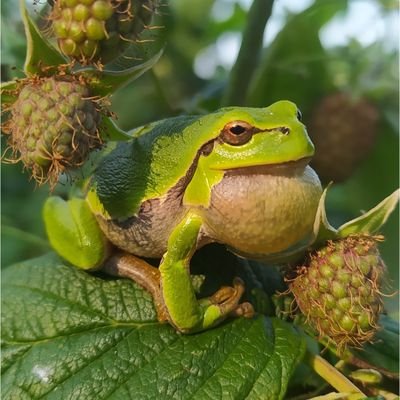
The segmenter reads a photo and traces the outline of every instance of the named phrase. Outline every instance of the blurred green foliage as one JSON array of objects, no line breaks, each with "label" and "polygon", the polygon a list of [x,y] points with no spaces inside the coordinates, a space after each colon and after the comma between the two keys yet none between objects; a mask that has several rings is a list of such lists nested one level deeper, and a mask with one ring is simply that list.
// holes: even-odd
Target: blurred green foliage
[{"label": "blurred green foliage", "polygon": [[[248,90],[243,95],[244,104],[254,106],[265,106],[279,99],[289,99],[298,103],[306,122],[313,107],[327,94],[342,90],[354,96],[362,96],[370,100],[380,112],[380,131],[374,150],[351,178],[343,184],[334,185],[328,196],[328,215],[336,226],[378,203],[398,186],[399,145],[398,128],[398,51],[387,46],[384,38],[366,46],[356,38],[349,38],[344,46],[328,47],[321,42],[321,29],[338,16],[347,14],[351,0],[316,0],[302,12],[284,11],[284,23],[272,42],[265,45],[261,59],[249,57],[248,63],[257,64],[254,76],[244,76],[248,81]],[[156,22],[161,28],[151,32],[165,42],[165,53],[154,69],[115,94],[112,100],[112,107],[118,117],[117,123],[124,129],[129,129],[147,122],[186,112],[207,112],[218,108],[229,80],[230,66],[227,61],[235,51],[226,36],[239,37],[245,28],[247,8],[244,1],[226,0],[171,0],[164,2]],[[18,165],[2,165],[2,265],[6,266],[12,263],[48,251],[41,217],[41,206],[48,193],[48,187],[38,188],[21,173],[22,167]],[[23,30],[14,1],[2,0],[2,80],[21,75],[25,50]],[[381,248],[395,286],[397,289],[399,257],[398,248],[398,214],[390,218],[382,233],[387,237]],[[395,1],[369,1],[379,8],[378,18],[383,20],[397,13]],[[211,63],[213,57],[222,61],[208,77],[196,75],[195,66],[201,67],[200,56],[207,62],[207,53]],[[276,0],[267,28],[280,18],[274,11],[280,0]],[[392,314],[396,312],[397,302],[388,300]],[[338,30],[337,35],[346,34]]]}]

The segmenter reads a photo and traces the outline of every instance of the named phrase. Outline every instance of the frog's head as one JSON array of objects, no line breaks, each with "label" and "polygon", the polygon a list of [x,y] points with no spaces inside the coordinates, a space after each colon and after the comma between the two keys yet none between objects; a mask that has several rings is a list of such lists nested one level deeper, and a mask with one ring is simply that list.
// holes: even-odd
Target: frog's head
[{"label": "frog's head", "polygon": [[220,111],[222,117],[218,120],[220,132],[218,138],[213,141],[213,149],[208,155],[207,165],[214,170],[233,170],[251,167],[279,165],[302,160],[306,165],[314,153],[314,147],[301,120],[301,115],[296,105],[288,101],[279,101],[266,108],[226,108]]}]

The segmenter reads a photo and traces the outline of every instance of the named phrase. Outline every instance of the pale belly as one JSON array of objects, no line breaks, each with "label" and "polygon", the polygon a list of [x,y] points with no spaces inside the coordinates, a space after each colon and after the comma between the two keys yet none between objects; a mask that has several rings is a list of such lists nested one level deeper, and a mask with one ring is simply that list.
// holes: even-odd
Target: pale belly
[{"label": "pale belly", "polygon": [[167,249],[168,238],[173,230],[185,216],[187,209],[182,206],[182,194],[180,190],[176,190],[167,194],[164,198],[146,201],[142,206],[139,214],[124,221],[107,220],[98,214],[96,217],[102,230],[110,242],[120,249],[140,257],[161,258]]},{"label": "pale belly", "polygon": [[[214,241],[225,244],[239,254],[257,258],[284,250],[302,239],[311,232],[321,192],[321,186],[315,171],[301,164],[299,168],[285,168],[275,167],[267,173],[257,173],[247,168],[244,173],[228,174],[212,189],[211,202],[208,208],[197,208],[193,211],[202,215],[204,222],[198,239],[197,248]],[[178,223],[179,223],[191,209],[182,205],[182,191],[177,189],[176,193],[171,192],[163,199],[145,202],[139,215],[122,222],[118,222],[97,216],[98,221],[104,233],[115,246],[128,252],[143,257],[160,257],[165,253],[169,236]]]},{"label": "pale belly", "polygon": [[285,250],[303,239],[311,233],[319,200],[322,192],[321,185],[315,172],[308,166],[300,165],[299,168],[290,169],[279,168],[263,171],[255,171],[249,174],[245,171],[226,175],[220,183],[213,188],[210,207],[204,211],[204,234],[210,240],[226,244],[237,253],[258,258]]}]

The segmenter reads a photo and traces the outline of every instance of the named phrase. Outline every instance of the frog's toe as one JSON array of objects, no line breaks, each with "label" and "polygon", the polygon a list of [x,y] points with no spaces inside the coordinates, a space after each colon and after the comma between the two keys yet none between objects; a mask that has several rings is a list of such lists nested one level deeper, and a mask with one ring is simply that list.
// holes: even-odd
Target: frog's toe
[{"label": "frog's toe", "polygon": [[236,309],[233,310],[230,315],[234,317],[254,318],[255,312],[254,308],[252,304],[248,302],[244,302],[240,304],[239,304]]},{"label": "frog's toe", "polygon": [[223,287],[216,292],[215,294],[208,298],[208,302],[218,307],[220,312],[221,316],[225,316],[229,315],[234,316],[239,316],[250,317],[254,315],[254,310],[251,304],[246,302],[244,303],[240,303],[240,300],[243,295],[245,290],[245,286],[243,281],[239,278],[235,278],[232,287]]},{"label": "frog's toe", "polygon": [[209,299],[212,304],[221,304],[230,299],[234,296],[236,291],[234,287],[226,286],[225,288],[225,286],[221,288],[211,296],[210,295]]}]

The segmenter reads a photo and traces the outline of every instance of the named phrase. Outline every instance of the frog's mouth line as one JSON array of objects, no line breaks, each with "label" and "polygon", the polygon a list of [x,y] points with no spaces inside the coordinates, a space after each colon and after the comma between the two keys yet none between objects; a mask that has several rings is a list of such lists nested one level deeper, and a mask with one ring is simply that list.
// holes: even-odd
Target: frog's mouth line
[{"label": "frog's mouth line", "polygon": [[298,173],[303,171],[304,169],[309,163],[312,157],[304,157],[298,160],[297,160],[278,163],[252,166],[246,167],[241,167],[229,169],[224,170],[226,175],[246,175],[257,174],[280,175],[294,175]]}]

